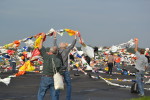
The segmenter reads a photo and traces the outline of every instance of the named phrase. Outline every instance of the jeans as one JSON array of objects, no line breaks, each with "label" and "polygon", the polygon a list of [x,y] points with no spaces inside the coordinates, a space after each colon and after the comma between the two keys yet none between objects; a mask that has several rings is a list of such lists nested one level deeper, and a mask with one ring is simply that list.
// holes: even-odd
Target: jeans
[{"label": "jeans", "polygon": [[66,93],[67,91],[66,96],[66,100],[71,100],[71,93],[72,89],[71,82],[70,72],[68,71],[64,71],[63,76],[64,76],[64,80],[66,84],[67,88],[67,90]]},{"label": "jeans", "polygon": [[44,100],[44,97],[48,89],[50,89],[51,99],[52,100],[59,100],[59,94],[57,94],[55,89],[54,88],[54,82],[53,77],[47,77],[43,76],[42,78],[41,76],[41,81],[39,89],[37,98],[39,99],[37,100]]},{"label": "jeans", "polygon": [[144,71],[138,71],[140,72],[136,72],[136,78],[139,90],[140,94],[143,95],[144,95],[144,79],[143,81],[144,77]]}]

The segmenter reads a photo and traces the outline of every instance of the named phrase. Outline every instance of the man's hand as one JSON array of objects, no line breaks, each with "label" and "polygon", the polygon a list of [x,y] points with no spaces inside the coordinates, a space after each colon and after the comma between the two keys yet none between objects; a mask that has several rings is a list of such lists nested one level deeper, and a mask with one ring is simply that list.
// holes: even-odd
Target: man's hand
[{"label": "man's hand", "polygon": [[41,49],[43,44],[43,41],[45,41],[46,35],[45,33],[40,33],[39,36],[43,36],[40,38],[42,38],[42,42],[41,40],[40,43],[39,49]]},{"label": "man's hand", "polygon": [[34,34],[34,38],[39,38],[37,37],[42,36],[43,39],[46,35],[45,33],[39,33],[35,35]]},{"label": "man's hand", "polygon": [[134,41],[135,44],[138,44],[138,40],[139,42],[138,38],[135,38]]},{"label": "man's hand", "polygon": [[76,32],[75,35],[75,40],[77,38],[78,32]]},{"label": "man's hand", "polygon": [[86,45],[83,41],[79,40],[79,43],[84,47],[86,47]]},{"label": "man's hand", "polygon": [[138,38],[135,38],[134,41],[135,45],[135,49],[134,49],[136,53],[138,50],[138,40],[139,42]]}]

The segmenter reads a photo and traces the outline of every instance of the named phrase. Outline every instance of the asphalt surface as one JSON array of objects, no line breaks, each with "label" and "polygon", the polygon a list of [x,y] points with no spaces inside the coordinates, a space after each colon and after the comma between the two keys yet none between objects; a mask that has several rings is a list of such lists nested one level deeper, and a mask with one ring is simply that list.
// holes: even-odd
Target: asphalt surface
[{"label": "asphalt surface", "polygon": [[[136,94],[130,93],[130,89],[129,88],[125,88],[114,86],[109,85],[103,80],[102,79],[90,78],[89,75],[84,75],[83,73],[79,72],[79,76],[76,76],[73,74],[77,72],[75,71],[71,71],[72,83],[72,100],[128,100],[132,98],[136,98],[140,97]],[[11,78],[11,81],[9,85],[8,86],[3,83],[0,82],[0,100],[37,100],[37,94],[39,86],[41,74],[40,73],[36,73],[28,72],[27,74],[17,77]],[[135,79],[135,77],[133,76],[128,76],[116,74],[112,75],[114,76],[109,76],[105,73],[92,73],[91,76],[96,76],[100,75],[105,78],[109,78],[116,79],[114,78],[127,79]],[[117,84],[127,85],[131,86],[132,82],[115,81],[113,80],[110,82],[119,83]],[[7,72],[5,73],[0,73],[0,76],[2,79],[7,77],[12,74],[11,72]],[[65,100],[66,91],[61,89],[60,100]],[[44,100],[50,100],[50,93],[48,90]],[[145,89],[145,94],[146,96],[150,96],[150,91],[146,90]],[[150,88],[150,85],[147,85],[145,86]]]}]

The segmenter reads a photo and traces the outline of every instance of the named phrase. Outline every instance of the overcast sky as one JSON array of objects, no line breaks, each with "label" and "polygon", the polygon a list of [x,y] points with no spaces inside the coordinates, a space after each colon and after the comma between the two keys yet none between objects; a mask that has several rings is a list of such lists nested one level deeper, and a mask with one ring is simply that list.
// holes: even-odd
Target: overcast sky
[{"label": "overcast sky", "polygon": [[[36,34],[42,32],[47,32],[51,27],[57,30],[67,28],[80,31],[81,35],[85,42],[87,44],[95,46],[110,46],[115,45],[126,42],[135,37],[139,38],[139,47],[150,47],[150,0],[0,0],[0,45],[2,46],[13,41],[25,38]],[[73,38],[66,35],[62,36],[64,37],[59,37],[59,41],[68,42],[72,42]],[[49,46],[52,41],[52,38],[48,38],[45,44]],[[79,45],[79,43],[76,44]]]}]

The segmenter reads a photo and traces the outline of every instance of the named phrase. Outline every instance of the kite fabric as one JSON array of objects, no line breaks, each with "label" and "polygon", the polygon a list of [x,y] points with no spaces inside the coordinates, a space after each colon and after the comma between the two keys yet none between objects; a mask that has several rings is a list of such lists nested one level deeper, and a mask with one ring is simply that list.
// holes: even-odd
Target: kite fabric
[{"label": "kite fabric", "polygon": [[25,41],[30,40],[34,37],[32,36],[30,37],[28,37],[21,40],[23,42],[27,42]]},{"label": "kite fabric", "polygon": [[25,74],[26,71],[34,71],[35,69],[35,68],[32,64],[30,60],[28,60],[28,61],[24,63],[24,65],[19,68],[19,72],[15,74],[15,76],[19,76]]},{"label": "kite fabric", "polygon": [[8,48],[12,48],[14,44],[12,43],[11,43],[4,45],[3,48],[8,49]]},{"label": "kite fabric", "polygon": [[79,31],[75,31],[70,29],[64,29],[68,34],[70,36],[76,35],[78,32]]},{"label": "kite fabric", "polygon": [[92,70],[92,67],[90,66],[89,65],[83,57],[81,58],[82,64],[85,64],[86,65],[86,69],[84,70]]},{"label": "kite fabric", "polygon": [[19,71],[31,71],[35,70],[35,68],[32,64],[30,60],[29,60],[26,62],[25,63],[21,68],[20,66]]},{"label": "kite fabric", "polygon": [[58,33],[60,36],[64,36],[63,35],[65,31],[66,30],[61,29],[57,31],[57,35]]},{"label": "kite fabric", "polygon": [[87,46],[83,46],[82,45],[81,50],[91,58],[95,57],[94,56],[94,49],[93,48],[86,45]]},{"label": "kite fabric", "polygon": [[80,39],[80,40],[82,44],[82,40],[81,35],[79,31],[75,31],[70,29],[64,29],[64,31],[68,33],[69,36],[72,36],[77,34],[77,35]]},{"label": "kite fabric", "polygon": [[35,60],[39,58],[40,56],[40,52],[38,48],[37,48],[35,49],[34,49],[31,55],[32,55],[30,59],[33,60]]},{"label": "kite fabric", "polygon": [[113,45],[110,49],[111,52],[117,52],[119,50],[127,48],[132,48],[130,47],[134,46],[134,40],[132,39],[128,41],[128,42],[117,45]]},{"label": "kite fabric", "polygon": [[0,77],[0,82],[2,82],[7,85],[10,83],[11,78],[9,77],[2,79]]},{"label": "kite fabric", "polygon": [[0,49],[1,53],[7,53],[7,49]]},{"label": "kite fabric", "polygon": [[15,48],[20,46],[20,42],[22,42],[20,40],[16,40],[14,41],[12,42],[14,43],[10,43],[3,46],[3,48],[7,49],[10,48]]},{"label": "kite fabric", "polygon": [[10,55],[14,54],[16,52],[13,50],[7,50],[7,53]]},{"label": "kite fabric", "polygon": [[86,64],[86,69],[84,70],[93,70],[91,66],[87,65]]},{"label": "kite fabric", "polygon": [[46,35],[53,36],[53,34],[55,31],[52,27],[46,34]]},{"label": "kite fabric", "polygon": [[14,75],[16,76],[20,76],[25,74],[25,71],[19,71],[19,72]]},{"label": "kite fabric", "polygon": [[111,52],[117,52],[118,48],[117,46],[112,46],[111,48]]},{"label": "kite fabric", "polygon": [[99,74],[99,78],[103,79],[108,85],[111,85],[120,87],[131,88],[131,86],[122,85],[115,83],[113,83],[107,80],[101,76]]},{"label": "kite fabric", "polygon": [[16,40],[12,43],[14,44],[13,47],[19,47],[20,45],[20,40]]},{"label": "kite fabric", "polygon": [[25,43],[27,47],[33,47],[34,45],[34,41],[30,39],[28,39],[28,40],[23,43]]},{"label": "kite fabric", "polygon": [[40,36],[35,40],[34,47],[35,48],[39,48],[40,44],[43,39],[42,40],[42,36]]}]

